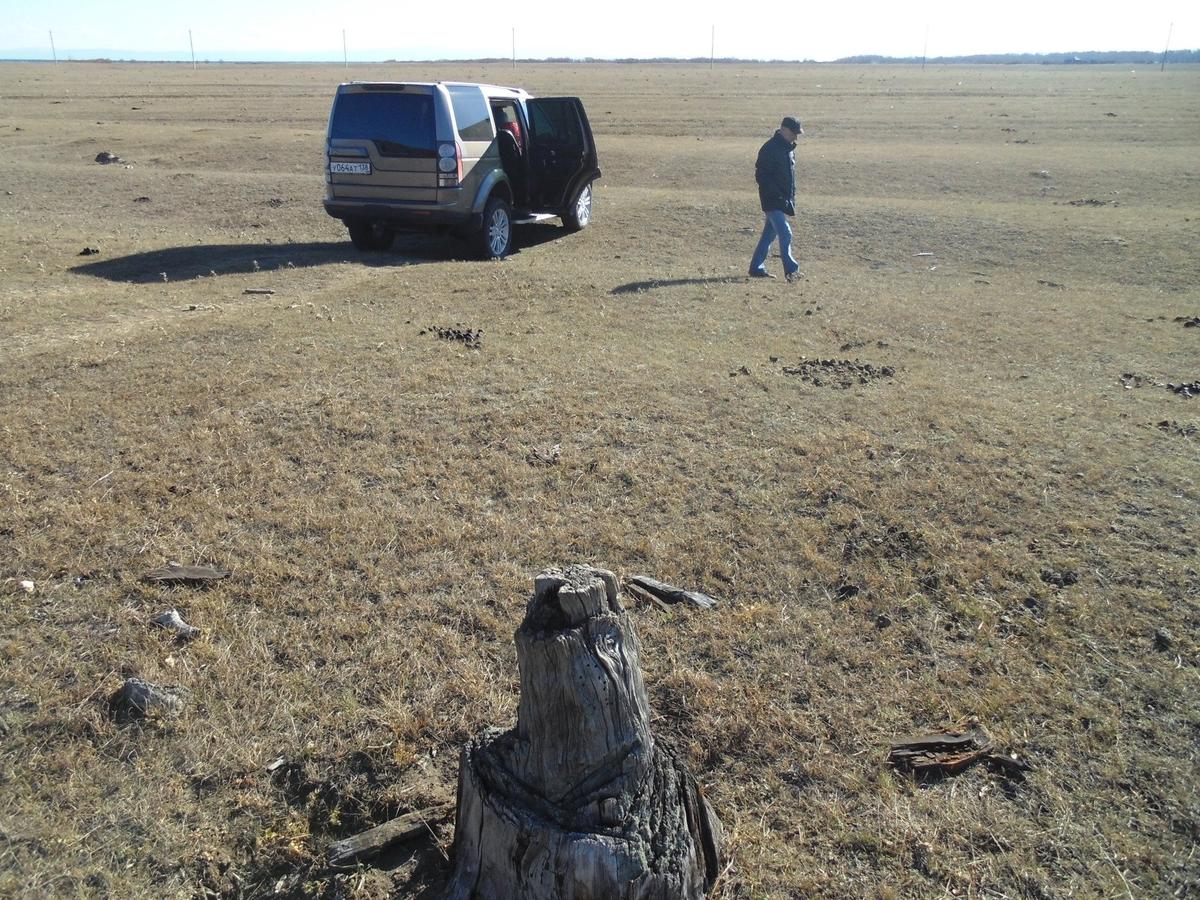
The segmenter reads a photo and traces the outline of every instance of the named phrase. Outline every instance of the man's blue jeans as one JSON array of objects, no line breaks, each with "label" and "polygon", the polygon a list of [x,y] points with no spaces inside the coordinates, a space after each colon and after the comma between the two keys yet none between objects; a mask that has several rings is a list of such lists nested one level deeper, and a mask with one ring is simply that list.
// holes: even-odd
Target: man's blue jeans
[{"label": "man's blue jeans", "polygon": [[786,214],[780,210],[773,210],[765,213],[765,222],[760,240],[754,252],[750,266],[750,271],[765,271],[765,262],[772,242],[777,236],[785,273],[789,275],[799,270],[799,263],[792,257],[790,248],[792,237],[792,231]]}]

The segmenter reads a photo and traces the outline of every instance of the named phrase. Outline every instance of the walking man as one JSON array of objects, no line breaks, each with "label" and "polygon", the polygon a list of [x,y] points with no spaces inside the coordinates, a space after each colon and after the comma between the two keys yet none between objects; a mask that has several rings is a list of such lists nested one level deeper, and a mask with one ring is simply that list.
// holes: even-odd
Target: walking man
[{"label": "walking man", "polygon": [[796,117],[785,116],[774,136],[761,146],[756,163],[756,174],[761,206],[766,218],[762,234],[753,255],[748,274],[753,278],[775,278],[764,267],[772,241],[777,238],[786,278],[790,283],[804,277],[791,253],[792,230],[787,218],[795,216],[795,164],[794,149],[799,136],[803,134],[802,124]]}]

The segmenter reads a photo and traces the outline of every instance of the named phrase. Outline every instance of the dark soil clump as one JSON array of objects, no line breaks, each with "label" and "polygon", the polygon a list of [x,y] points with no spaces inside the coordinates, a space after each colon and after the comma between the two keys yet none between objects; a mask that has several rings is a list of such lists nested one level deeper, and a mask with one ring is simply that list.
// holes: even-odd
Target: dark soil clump
[{"label": "dark soil clump", "polygon": [[420,336],[429,333],[435,334],[441,340],[460,343],[471,349],[481,349],[483,336],[482,329],[464,328],[461,323],[456,323],[453,327],[435,326],[430,326],[419,332]]},{"label": "dark soil clump", "polygon": [[830,359],[809,359],[802,357],[801,362],[795,365],[785,365],[782,370],[784,374],[798,377],[816,387],[849,388],[856,384],[865,385],[884,378],[892,378],[896,375],[894,367],[888,366],[879,367],[858,361]]}]

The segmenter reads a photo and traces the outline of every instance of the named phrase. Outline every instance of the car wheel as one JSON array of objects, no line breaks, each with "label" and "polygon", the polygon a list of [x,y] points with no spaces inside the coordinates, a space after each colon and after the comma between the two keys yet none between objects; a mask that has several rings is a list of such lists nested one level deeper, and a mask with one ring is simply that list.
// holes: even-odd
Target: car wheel
[{"label": "car wheel", "polygon": [[366,221],[347,222],[350,239],[358,250],[366,252],[374,252],[388,249],[393,241],[394,235],[393,230],[383,223]]},{"label": "car wheel", "polygon": [[564,225],[569,231],[577,231],[586,227],[592,218],[593,197],[592,182],[587,182],[580,188],[571,204],[563,213],[561,217]]},{"label": "car wheel", "polygon": [[502,197],[491,197],[486,204],[483,215],[483,225],[476,238],[479,251],[483,259],[501,259],[510,253],[512,242],[512,222],[510,205]]}]

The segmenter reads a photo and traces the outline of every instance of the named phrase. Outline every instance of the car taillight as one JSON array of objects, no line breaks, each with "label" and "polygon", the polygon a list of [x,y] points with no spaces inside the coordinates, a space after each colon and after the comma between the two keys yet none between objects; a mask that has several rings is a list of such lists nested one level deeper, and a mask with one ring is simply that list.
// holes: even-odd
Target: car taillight
[{"label": "car taillight", "polygon": [[460,148],[456,142],[445,142],[438,145],[438,187],[456,187],[460,184],[462,177],[462,156]]}]

